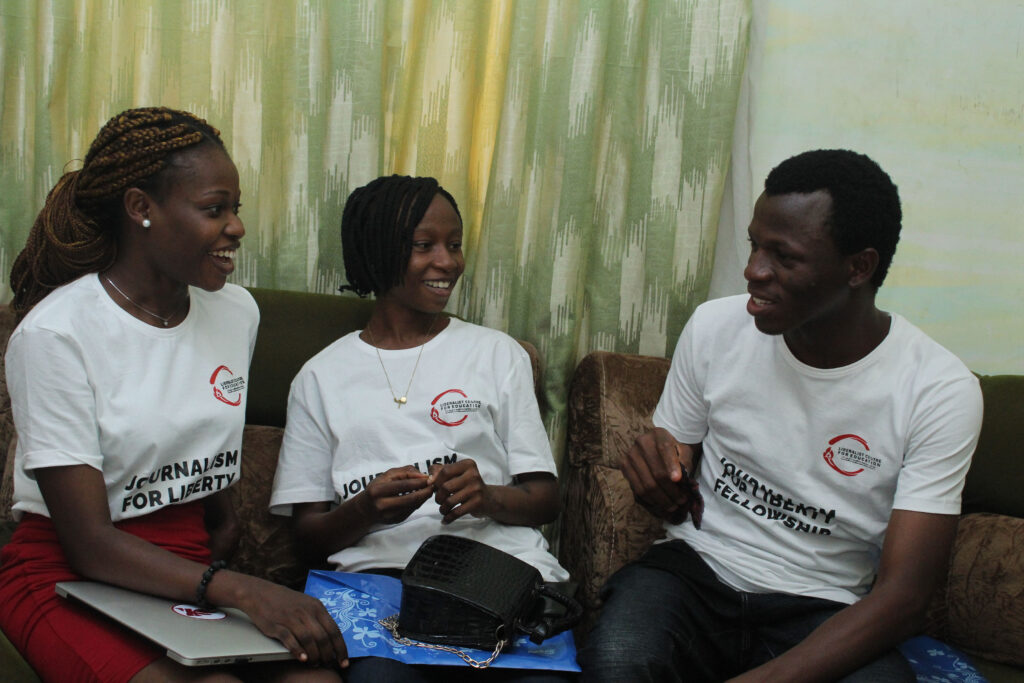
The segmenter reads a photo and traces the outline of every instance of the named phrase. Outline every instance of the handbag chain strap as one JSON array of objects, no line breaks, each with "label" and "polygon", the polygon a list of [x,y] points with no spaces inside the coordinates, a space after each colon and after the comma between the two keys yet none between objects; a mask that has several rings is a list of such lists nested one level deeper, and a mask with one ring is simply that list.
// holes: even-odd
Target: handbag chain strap
[{"label": "handbag chain strap", "polygon": [[495,660],[502,650],[509,642],[508,638],[504,638],[498,641],[492,654],[486,660],[477,660],[465,652],[457,648],[443,645],[423,642],[410,639],[400,635],[398,631],[398,614],[378,619],[378,623],[389,631],[396,642],[408,646],[415,646],[448,652],[456,655],[472,667],[480,669],[487,668]]}]

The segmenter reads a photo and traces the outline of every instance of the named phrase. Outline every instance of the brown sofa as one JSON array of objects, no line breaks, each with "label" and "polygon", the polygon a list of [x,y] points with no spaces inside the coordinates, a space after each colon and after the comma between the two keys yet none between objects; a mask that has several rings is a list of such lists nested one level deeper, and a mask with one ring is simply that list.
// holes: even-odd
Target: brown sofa
[{"label": "brown sofa", "polygon": [[[985,415],[981,437],[965,486],[963,512],[945,586],[936,594],[930,609],[926,633],[967,653],[975,665],[991,682],[1024,681],[1024,497],[1024,375],[980,376],[985,402]],[[577,596],[584,605],[585,617],[576,634],[584,639],[600,609],[599,589],[614,571],[643,552],[661,533],[661,523],[635,502],[619,466],[619,457],[640,433],[651,427],[651,416],[660,395],[669,366],[668,359],[596,351],[583,358],[574,373],[569,401],[568,450],[561,477],[565,498],[559,538],[560,560],[580,585]]]}]

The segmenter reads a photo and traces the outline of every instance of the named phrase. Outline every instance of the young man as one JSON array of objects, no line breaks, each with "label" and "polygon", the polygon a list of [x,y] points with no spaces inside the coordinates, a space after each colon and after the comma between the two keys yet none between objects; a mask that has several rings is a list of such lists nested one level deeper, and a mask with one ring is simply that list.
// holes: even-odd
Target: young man
[{"label": "young man", "polygon": [[666,538],[610,579],[605,589],[603,614],[580,656],[586,681],[827,681],[914,681],[914,675],[895,647],[919,630],[930,595],[946,568],[960,509],[960,494],[981,425],[982,402],[979,384],[963,363],[900,316],[879,310],[874,303],[899,239],[901,215],[898,193],[887,174],[866,156],[843,150],[818,150],[789,158],[769,174],[749,227],[751,250],[745,272],[749,295],[709,301],[696,310],[680,338],[654,419],[655,429],[636,440],[621,465],[638,501],[665,521]]}]

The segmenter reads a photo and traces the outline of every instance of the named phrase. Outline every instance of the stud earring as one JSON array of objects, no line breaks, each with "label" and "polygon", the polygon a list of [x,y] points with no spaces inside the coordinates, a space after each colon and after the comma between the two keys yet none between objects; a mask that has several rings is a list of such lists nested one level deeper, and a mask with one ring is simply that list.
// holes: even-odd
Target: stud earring
[{"label": "stud earring", "polygon": [[151,227],[151,222],[148,218],[144,218],[142,222],[142,227],[147,229]]}]

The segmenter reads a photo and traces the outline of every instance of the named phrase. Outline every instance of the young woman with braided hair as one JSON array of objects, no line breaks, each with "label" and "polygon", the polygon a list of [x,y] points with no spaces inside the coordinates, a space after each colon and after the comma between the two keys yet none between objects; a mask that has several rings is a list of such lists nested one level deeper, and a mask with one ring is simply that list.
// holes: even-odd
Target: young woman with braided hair
[{"label": "young woman with braided hair", "polygon": [[[346,201],[341,230],[348,288],[361,295],[376,294],[376,307],[364,330],[340,338],[308,362],[291,384],[287,424],[271,499],[271,512],[291,516],[297,540],[343,571],[399,574],[424,540],[439,532],[465,536],[499,548],[535,566],[547,581],[566,581],[569,576],[550,553],[538,526],[553,521],[560,510],[556,470],[535,397],[531,363],[524,349],[508,335],[449,317],[442,312],[464,268],[462,222],[455,200],[434,179],[397,176],[381,177],[354,191]],[[566,681],[572,676],[558,672],[413,666],[380,657],[355,658],[346,676],[349,683],[389,681]]]},{"label": "young woman with braided hair", "polygon": [[[226,489],[238,477],[245,404],[245,384],[259,317],[253,298],[242,288],[226,283],[241,236],[239,176],[216,129],[189,113],[163,108],[128,109],[107,122],[92,144],[79,171],[67,172],[51,191],[12,270],[13,305],[21,319],[7,346],[6,370],[18,440],[15,463],[14,513],[20,524],[0,554],[0,627],[45,681],[121,681],[340,680],[336,669],[348,657],[341,634],[319,601],[277,585],[222,568],[238,541],[238,525]],[[244,670],[182,667],[143,639],[90,611],[55,596],[54,583],[85,578],[190,603],[238,607],[266,634],[283,642],[301,662],[249,666]]]}]

